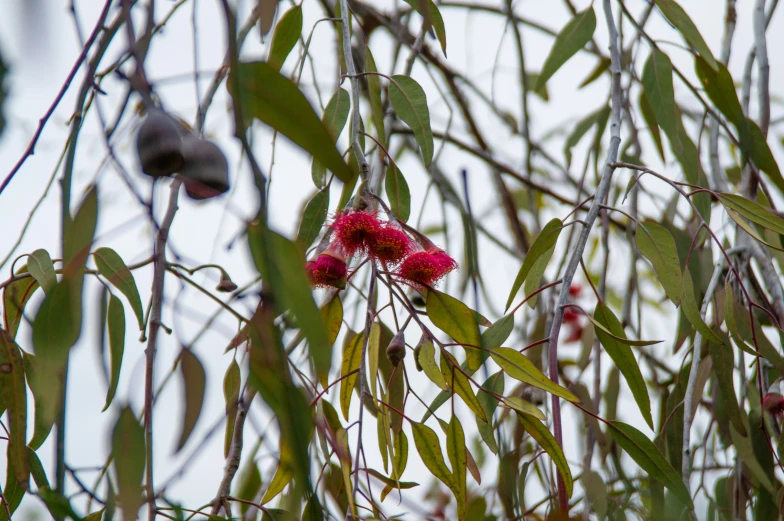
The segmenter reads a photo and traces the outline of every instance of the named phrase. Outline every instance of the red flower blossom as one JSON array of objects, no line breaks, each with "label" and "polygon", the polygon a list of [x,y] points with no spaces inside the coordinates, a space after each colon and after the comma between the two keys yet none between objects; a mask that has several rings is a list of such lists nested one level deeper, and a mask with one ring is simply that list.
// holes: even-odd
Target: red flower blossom
[{"label": "red flower blossom", "polygon": [[317,256],[319,257],[314,261],[308,261],[305,266],[307,274],[312,284],[316,287],[333,287],[339,289],[344,289],[346,285],[346,278],[347,268],[345,260],[338,254],[329,250]]},{"label": "red flower blossom", "polygon": [[572,307],[567,307],[564,311],[563,322],[567,324],[574,324],[578,322],[580,317],[580,313]]},{"label": "red flower blossom", "polygon": [[372,241],[382,228],[382,223],[378,220],[374,214],[363,212],[351,212],[346,214],[339,214],[332,225],[335,243],[339,246],[342,253],[349,257],[362,253],[367,251]]},{"label": "red flower blossom", "polygon": [[570,326],[570,335],[566,338],[565,343],[569,343],[578,342],[582,339],[582,335],[584,328],[580,323],[575,323]]},{"label": "red flower blossom", "polygon": [[411,282],[415,286],[423,285],[432,286],[436,284],[446,275],[458,267],[457,262],[442,250],[438,248],[432,248],[425,251],[416,252],[410,255],[405,259],[397,270],[396,275],[405,281]]},{"label": "red flower blossom", "polygon": [[569,292],[570,297],[574,299],[578,298],[581,294],[582,290],[582,286],[578,283],[570,285]]},{"label": "red flower blossom", "polygon": [[413,245],[412,241],[406,233],[392,225],[386,224],[376,233],[372,236],[368,242],[368,253],[372,258],[389,265],[396,265],[408,255],[412,249]]},{"label": "red flower blossom", "polygon": [[784,414],[784,396],[775,392],[771,392],[766,395],[763,400],[762,404],[762,408],[770,414],[775,416],[779,416]]}]

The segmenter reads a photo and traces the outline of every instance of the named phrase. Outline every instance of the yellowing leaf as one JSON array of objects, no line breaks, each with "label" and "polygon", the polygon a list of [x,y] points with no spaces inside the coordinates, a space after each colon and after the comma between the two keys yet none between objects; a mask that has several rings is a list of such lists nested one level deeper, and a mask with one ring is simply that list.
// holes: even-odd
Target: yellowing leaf
[{"label": "yellowing leaf", "polygon": [[544,390],[550,393],[570,401],[579,403],[579,399],[572,393],[563,387],[553,382],[548,378],[527,358],[522,354],[510,348],[500,347],[491,350],[491,356],[496,363],[511,377],[522,382]]}]

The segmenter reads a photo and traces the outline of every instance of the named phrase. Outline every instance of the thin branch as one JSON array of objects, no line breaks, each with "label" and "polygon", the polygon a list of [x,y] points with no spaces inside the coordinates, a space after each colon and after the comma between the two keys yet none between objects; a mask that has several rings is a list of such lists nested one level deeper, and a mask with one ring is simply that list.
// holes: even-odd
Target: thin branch
[{"label": "thin branch", "polygon": [[225,466],[224,474],[215,497],[212,503],[212,508],[211,515],[217,515],[223,505],[226,509],[227,514],[231,514],[229,508],[226,504],[229,495],[232,482],[239,468],[243,446],[243,435],[244,427],[250,405],[255,394],[250,388],[247,388],[242,398],[238,403],[231,443]]},{"label": "thin branch", "polygon": [[171,183],[168,207],[157,234],[154,253],[154,269],[151,293],[151,305],[147,346],[145,350],[145,385],[144,408],[144,425],[146,456],[146,497],[148,505],[148,517],[150,521],[154,521],[157,512],[153,476],[153,436],[152,425],[154,390],[154,366],[158,334],[161,321],[166,263],[165,249],[167,244],[169,231],[178,207],[178,198],[181,181],[175,179]]},{"label": "thin branch", "polygon": [[351,25],[349,21],[349,9],[347,0],[340,0],[340,5],[342,28],[342,49],[345,62],[347,75],[349,76],[351,87],[352,120],[351,131],[351,146],[359,167],[361,176],[366,179],[367,175],[368,165],[360,143],[360,85],[359,80],[356,76],[357,72],[352,52],[351,41]]}]

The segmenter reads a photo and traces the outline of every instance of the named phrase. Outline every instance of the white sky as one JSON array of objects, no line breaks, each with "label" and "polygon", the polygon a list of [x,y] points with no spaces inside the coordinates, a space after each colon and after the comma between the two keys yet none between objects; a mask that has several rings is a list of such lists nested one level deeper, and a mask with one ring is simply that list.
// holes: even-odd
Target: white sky
[{"label": "white sky", "polygon": [[[0,140],[0,172],[4,176],[17,161],[80,51],[67,1],[4,1],[0,27],[0,49],[12,69],[6,81],[12,94],[4,107],[8,127]],[[182,196],[170,242],[187,266],[215,261],[225,267],[240,286],[255,274],[242,239],[233,250],[227,247],[255,211],[255,196],[246,165],[238,170],[239,153],[224,87],[220,88],[205,125],[229,157],[235,186],[230,196],[199,205]],[[128,313],[126,355],[115,407],[101,415],[106,390],[97,355],[97,306],[88,306],[81,342],[72,351],[69,396],[68,464],[78,467],[101,466],[109,449],[108,438],[118,405],[127,400],[137,412],[142,405],[143,355],[133,317]],[[495,63],[494,95],[499,106],[520,120],[520,98],[517,83],[517,60],[511,33],[504,31],[504,20],[494,15],[443,8],[448,40],[448,63],[489,92]],[[106,153],[94,110],[80,136],[73,191],[76,202],[85,187],[97,177],[101,196],[99,245],[114,247],[129,264],[147,257],[151,251],[151,231],[139,206],[113,168],[101,168]],[[57,165],[68,130],[68,122],[83,75],[81,71],[46,127],[35,152],[0,198],[0,259],[6,256]],[[538,141],[559,127],[563,134],[551,140],[550,153],[561,159],[563,138],[573,123],[605,102],[610,83],[604,78],[581,90],[576,87],[595,65],[595,58],[580,53],[549,81],[549,104],[531,96],[531,130]],[[197,98],[193,81],[193,37],[190,4],[179,10],[152,46],[147,72],[170,111],[193,122]],[[271,224],[286,235],[295,234],[302,205],[314,191],[310,178],[310,161],[285,139],[277,139],[270,202]],[[223,412],[222,377],[231,358],[222,351],[237,326],[223,314],[214,329],[194,347],[207,370],[208,382],[202,417],[183,454],[188,455]],[[168,307],[163,319],[176,333],[160,342],[157,375],[159,382],[168,371],[182,341],[188,343],[216,306],[170,277],[166,295],[170,302],[178,296],[179,314]],[[468,167],[474,213],[506,243],[511,243],[486,166],[451,147],[443,152],[438,164],[457,184],[460,167]],[[195,508],[214,496],[223,469],[222,428],[189,467],[189,474],[167,490],[168,496]],[[167,387],[156,406],[156,486],[163,484],[185,459],[173,455],[181,409],[179,382]],[[198,1],[198,54],[202,93],[225,52],[225,37],[219,1]],[[59,257],[59,187],[54,182],[14,256],[42,248]],[[480,238],[480,263],[493,302],[482,311],[500,310],[520,263]],[[320,23],[311,45],[324,104],[336,87],[335,31]],[[511,136],[485,108],[474,111],[497,157],[521,170],[523,146],[519,136]],[[681,0],[717,57],[723,28],[724,2],[713,0]],[[730,71],[740,83],[743,63],[753,42],[750,19],[754,1],[741,0]],[[516,3],[516,12],[557,31],[570,17],[561,2],[528,0]],[[148,198],[151,185],[147,178],[134,173],[133,136],[136,120],[126,115],[114,143],[138,190]],[[768,33],[773,94],[782,83],[783,17],[778,12]],[[434,129],[443,130],[449,115],[425,68],[417,64],[412,75],[426,88]],[[411,223],[417,223],[427,178],[414,157],[399,161],[413,192]],[[523,35],[529,72],[538,72],[553,39],[524,26]],[[656,319],[644,337],[665,337],[665,343],[650,349],[669,358],[675,322]],[[103,3],[96,0],[74,0],[83,32],[88,35]],[[104,83],[100,105],[111,120],[125,84],[113,79]],[[380,71],[389,72],[391,41],[377,32],[370,43]],[[679,37],[656,12],[646,28],[660,40],[682,43]],[[268,171],[271,133],[259,126],[254,137],[254,150]],[[265,58],[269,37],[263,45],[254,30],[242,52],[249,59]],[[663,44],[675,64],[693,77],[690,55],[674,45]],[[311,0],[303,4],[305,31],[324,14],[318,2]],[[595,38],[603,50],[608,38],[600,1],[593,3],[598,22]],[[576,437],[567,435],[565,452],[577,471],[580,451]],[[149,296],[151,270],[134,272],[144,302]],[[458,253],[461,233],[457,216],[450,213],[450,245]],[[440,208],[431,199],[423,218],[423,227],[440,222]],[[255,423],[263,428],[267,418],[257,403],[247,431],[250,446]],[[53,478],[52,437],[38,453]],[[613,269],[610,282],[621,290],[627,262],[619,255],[619,271]],[[416,480],[422,474],[413,451],[404,479]],[[317,107],[309,65],[302,78],[306,93]],[[770,140],[775,156],[781,161],[780,129],[773,127]],[[169,190],[161,185],[156,192],[157,215],[161,215]],[[639,415],[621,411],[622,418],[650,434]],[[24,325],[17,336],[22,348],[31,349],[30,328]],[[19,515],[29,520],[38,503],[26,498]],[[126,46],[122,34],[103,62],[104,66]],[[84,300],[97,303],[99,287],[88,282]],[[368,453],[374,453],[375,425],[366,427]],[[218,279],[213,272],[197,276],[209,289]],[[485,483],[494,481],[496,470],[489,464],[482,470]],[[175,3],[158,0],[158,21]],[[650,147],[643,157],[652,167],[661,168]],[[581,420],[566,406],[565,423],[570,426]],[[272,462],[267,448],[261,461],[265,477]],[[634,14],[642,11],[645,2],[632,0],[627,3]],[[283,70],[290,71],[301,48],[297,46]],[[458,114],[451,132],[465,134]],[[584,153],[581,147],[571,163],[578,169]],[[562,356],[578,356],[576,348],[565,348]],[[238,305],[249,317],[253,302]],[[685,89],[676,83],[676,94],[687,100]],[[782,114],[780,104],[773,104],[773,119]],[[470,416],[461,413],[464,426],[474,425]],[[10,265],[5,265],[0,280],[8,278]],[[568,195],[569,189],[555,184],[552,188]],[[573,3],[581,10],[590,3],[581,0]],[[456,279],[444,288],[456,292]],[[429,38],[426,43],[436,52],[439,47]],[[624,184],[629,173],[617,173]],[[333,207],[340,193],[333,191]],[[389,3],[376,2],[383,11]],[[340,144],[347,145],[345,130]]]}]

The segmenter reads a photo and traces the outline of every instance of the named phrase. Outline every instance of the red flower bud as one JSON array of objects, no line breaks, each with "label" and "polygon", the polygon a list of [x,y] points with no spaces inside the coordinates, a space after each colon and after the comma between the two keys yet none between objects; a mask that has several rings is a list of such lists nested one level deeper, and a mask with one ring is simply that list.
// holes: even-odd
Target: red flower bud
[{"label": "red flower bud", "polygon": [[770,414],[775,416],[779,416],[784,414],[784,397],[780,394],[771,392],[767,394],[764,398],[762,404],[762,408]]},{"label": "red flower bud", "polygon": [[582,290],[582,286],[578,283],[573,283],[575,284],[570,285],[569,292],[570,297],[574,299],[578,298],[581,294]]},{"label": "red flower bud", "polygon": [[332,225],[335,242],[346,257],[351,257],[357,254],[368,251],[369,246],[375,237],[382,228],[382,224],[375,215],[361,211],[359,212],[342,213],[338,215]]},{"label": "red flower bud", "polygon": [[570,328],[570,335],[566,338],[565,343],[569,343],[578,342],[581,340],[584,327],[578,323],[573,323]]},{"label": "red flower bud", "polygon": [[387,224],[378,230],[375,234],[371,236],[368,242],[368,254],[374,259],[389,265],[394,266],[404,259],[412,249],[413,245],[412,241],[407,234],[393,225]]},{"label": "red flower bud", "polygon": [[579,321],[580,314],[575,308],[569,307],[564,310],[563,322],[567,324],[573,324]]},{"label": "red flower bud", "polygon": [[346,284],[346,277],[347,267],[344,258],[331,249],[319,255],[315,261],[308,261],[305,266],[309,278],[312,284],[316,287],[332,287],[340,289],[344,289]]}]

